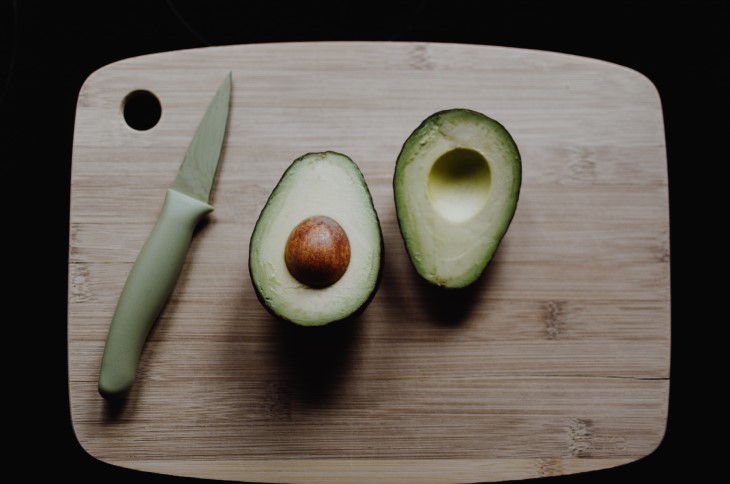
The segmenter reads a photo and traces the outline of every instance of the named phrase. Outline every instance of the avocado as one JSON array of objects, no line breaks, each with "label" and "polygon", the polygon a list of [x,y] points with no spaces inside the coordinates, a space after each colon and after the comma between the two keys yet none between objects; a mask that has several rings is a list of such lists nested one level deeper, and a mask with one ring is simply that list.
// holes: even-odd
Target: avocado
[{"label": "avocado", "polygon": [[309,153],[295,160],[284,173],[261,212],[251,237],[249,249],[249,271],[256,294],[265,308],[280,318],[304,326],[320,326],[355,316],[365,309],[377,290],[382,272],[383,242],[380,224],[367,184],[357,165],[348,156],[331,151],[320,153]]},{"label": "avocado", "polygon": [[480,113],[465,109],[452,109],[435,113],[426,119],[407,139],[396,161],[393,185],[398,224],[411,262],[418,274],[431,284],[448,288],[460,288],[470,285],[478,279],[495,253],[515,214],[521,186],[521,158],[513,138],[500,123]]}]

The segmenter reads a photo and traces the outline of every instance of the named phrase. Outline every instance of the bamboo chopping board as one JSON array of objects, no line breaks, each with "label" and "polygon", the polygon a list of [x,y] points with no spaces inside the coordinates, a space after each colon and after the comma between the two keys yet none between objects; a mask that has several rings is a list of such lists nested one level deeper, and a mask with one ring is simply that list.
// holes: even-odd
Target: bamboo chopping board
[{"label": "bamboo chopping board", "polygon": [[[120,466],[178,475],[253,481],[487,481],[557,475],[616,466],[649,455],[662,440],[666,426],[669,380],[670,318],[667,177],[661,105],[653,84],[634,71],[604,62],[560,54],[495,47],[416,43],[368,43],[354,42],[229,46],[151,55],[115,63],[92,74],[79,94],[73,147],[68,312],[69,381],[73,426],[80,443],[94,457]],[[305,152],[339,150],[358,163],[370,187],[382,226],[386,251],[383,281],[372,303],[357,321],[312,331],[275,321],[258,303],[247,271],[248,241],[261,208],[288,164]],[[422,285],[411,268],[398,229],[392,190],[394,163],[403,142],[424,118],[436,111],[456,107],[475,109],[504,123],[515,139],[523,157],[523,188],[516,216],[493,262],[477,285],[462,292],[441,292]],[[215,89],[229,70],[234,74],[228,134],[210,203],[217,208],[196,234],[178,285],[147,341],[134,388],[123,404],[110,406],[96,392],[101,355],[112,314],[125,279],[157,216],[193,133]],[[123,99],[139,88],[154,93],[163,108],[160,120],[151,130],[137,131],[124,124]]]}]

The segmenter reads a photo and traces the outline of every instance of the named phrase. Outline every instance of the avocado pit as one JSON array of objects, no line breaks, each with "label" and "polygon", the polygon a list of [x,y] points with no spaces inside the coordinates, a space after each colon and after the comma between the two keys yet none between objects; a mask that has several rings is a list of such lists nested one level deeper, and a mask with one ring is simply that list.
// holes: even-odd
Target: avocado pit
[{"label": "avocado pit", "polygon": [[313,288],[323,288],[333,285],[343,276],[349,266],[350,258],[350,247],[349,240],[344,230],[339,223],[327,216],[317,215],[308,218],[301,222],[292,230],[285,247],[285,261],[287,268],[293,277],[303,284]]}]

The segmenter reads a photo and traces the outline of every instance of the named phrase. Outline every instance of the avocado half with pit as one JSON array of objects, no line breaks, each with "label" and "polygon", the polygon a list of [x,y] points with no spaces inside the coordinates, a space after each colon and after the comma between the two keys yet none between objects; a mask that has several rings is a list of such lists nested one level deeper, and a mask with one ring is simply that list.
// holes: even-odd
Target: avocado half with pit
[{"label": "avocado half with pit", "polygon": [[320,326],[355,316],[365,309],[377,290],[382,272],[383,244],[380,224],[367,184],[357,165],[347,156],[334,152],[306,154],[291,164],[271,194],[259,217],[250,240],[249,255],[249,272],[258,298],[265,308],[280,318],[304,326]]},{"label": "avocado half with pit", "polygon": [[466,287],[477,280],[495,253],[515,214],[521,186],[521,158],[513,138],[500,123],[480,113],[464,109],[454,109],[436,113],[426,119],[407,139],[397,159],[393,183],[397,216],[401,233],[412,264],[420,276],[434,285],[450,288]]}]

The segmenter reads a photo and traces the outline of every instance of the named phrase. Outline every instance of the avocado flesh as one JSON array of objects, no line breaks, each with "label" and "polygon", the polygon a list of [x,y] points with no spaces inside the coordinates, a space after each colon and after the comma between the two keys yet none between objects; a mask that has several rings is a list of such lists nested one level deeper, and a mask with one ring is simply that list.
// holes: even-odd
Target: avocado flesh
[{"label": "avocado flesh", "polygon": [[508,228],[516,210],[521,184],[521,159],[517,146],[505,128],[496,121],[478,112],[462,109],[455,109],[436,113],[425,120],[406,141],[397,159],[393,185],[399,226],[411,261],[419,275],[432,284],[450,288],[466,287],[477,280],[493,256]]},{"label": "avocado flesh", "polygon": [[[260,215],[251,237],[249,253],[249,270],[256,293],[263,305],[276,316],[303,326],[320,326],[352,316],[365,308],[376,291],[381,274],[383,245],[380,225],[365,179],[356,164],[347,156],[333,152],[307,154],[293,162],[274,189]],[[289,236],[298,224],[312,216],[326,216],[337,222],[346,233],[350,246],[350,261],[342,277],[330,286],[318,288],[310,287],[300,282],[289,272],[285,260],[285,249]]]}]

